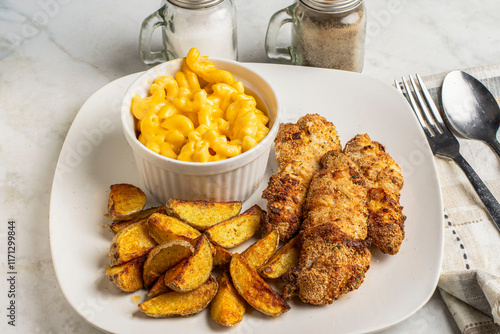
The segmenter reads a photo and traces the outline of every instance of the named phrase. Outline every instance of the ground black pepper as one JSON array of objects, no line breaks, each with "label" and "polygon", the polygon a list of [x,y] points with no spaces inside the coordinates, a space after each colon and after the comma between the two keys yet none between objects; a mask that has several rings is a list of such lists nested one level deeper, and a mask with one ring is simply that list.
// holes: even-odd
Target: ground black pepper
[{"label": "ground black pepper", "polygon": [[[366,21],[365,10],[362,1],[352,1],[359,2],[357,6],[344,12],[332,11],[325,11],[311,8],[299,0],[294,15],[296,20],[293,26],[292,39],[292,55],[294,63],[300,65],[337,69],[360,72],[363,68]],[[325,1],[308,0],[303,2],[310,4],[322,4],[335,3],[335,0]]]}]

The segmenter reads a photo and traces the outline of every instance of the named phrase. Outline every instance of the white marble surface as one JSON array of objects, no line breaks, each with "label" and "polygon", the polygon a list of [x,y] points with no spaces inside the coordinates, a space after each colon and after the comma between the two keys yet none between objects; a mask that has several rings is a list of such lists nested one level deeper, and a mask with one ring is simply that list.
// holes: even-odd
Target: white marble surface
[{"label": "white marble surface", "polygon": [[[0,333],[95,333],[99,332],[72,310],[59,289],[52,265],[49,242],[49,202],[52,180],[58,156],[66,134],[78,110],[90,95],[108,82],[125,75],[146,69],[138,57],[138,35],[142,20],[159,7],[159,0],[150,0],[131,2],[117,1],[25,0],[21,1],[3,0],[0,4],[0,143],[0,180],[1,184],[0,203],[0,256],[2,265],[0,281]],[[389,83],[396,77],[418,72],[423,75],[463,68],[498,63],[500,46],[500,2],[493,0],[485,0],[475,5],[466,0],[444,1],[371,0],[367,2],[368,16],[368,37],[364,73]],[[263,44],[267,23],[272,13],[290,4],[292,0],[236,0],[238,11],[239,60],[247,62],[267,62]],[[407,320],[389,329],[384,333],[457,333],[457,328],[438,293],[423,308]],[[7,324],[6,309],[8,305],[7,260],[7,221],[12,218],[16,220],[17,310],[16,328]]]}]

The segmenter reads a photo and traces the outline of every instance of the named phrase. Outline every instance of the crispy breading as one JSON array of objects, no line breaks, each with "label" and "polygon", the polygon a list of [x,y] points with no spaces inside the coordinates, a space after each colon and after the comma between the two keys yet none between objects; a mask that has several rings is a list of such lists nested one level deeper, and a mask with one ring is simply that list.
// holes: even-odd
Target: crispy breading
[{"label": "crispy breading", "polygon": [[357,135],[346,144],[344,151],[356,164],[365,178],[369,189],[368,196],[368,208],[369,212],[368,227],[368,234],[372,239],[372,243],[378,247],[383,253],[395,255],[399,250],[404,238],[404,224],[406,217],[402,211],[403,207],[399,204],[400,192],[404,183],[400,168],[391,156],[385,151],[385,147],[381,144],[373,140],[366,134]]},{"label": "crispy breading", "polygon": [[371,253],[368,248],[369,240],[353,239],[342,232],[338,226],[331,224],[322,224],[302,231],[300,235],[302,242],[302,250],[298,266],[288,271],[283,277],[285,284],[283,295],[285,299],[289,299],[296,295],[304,302],[316,305],[323,305],[330,304],[336,299],[357,288],[363,283],[366,271],[370,268]]},{"label": "crispy breading", "polygon": [[368,235],[372,238],[372,243],[378,247],[384,253],[394,255],[399,251],[404,238],[404,222],[406,218],[402,211],[402,207],[381,188],[373,188],[368,191],[368,207],[369,211],[368,228]]},{"label": "crispy breading", "polygon": [[302,245],[298,266],[288,271],[283,277],[285,283],[284,292],[285,298],[290,298],[296,295],[304,302],[319,305],[329,304],[338,298],[360,286],[370,265],[371,254],[368,248],[370,241],[366,239],[368,214],[366,201],[367,193],[365,182],[356,165],[339,149],[326,153],[321,162],[324,169],[317,172],[311,181],[304,208],[304,220],[300,236]]},{"label": "crispy breading", "polygon": [[267,233],[273,228],[278,229],[280,240],[286,241],[295,235],[300,226],[302,217],[302,206],[304,202],[309,184],[314,173],[320,169],[320,158],[329,150],[341,148],[339,137],[333,124],[317,114],[309,114],[302,117],[295,123],[281,124],[275,142],[275,152],[279,170],[270,178],[268,186],[264,191],[262,197],[268,201],[267,209],[269,217],[269,222],[263,226],[263,232]]},{"label": "crispy breading", "polygon": [[365,181],[355,164],[345,155],[339,150],[334,150],[326,153],[322,160],[323,169],[315,173],[309,187],[307,198],[304,205],[304,221],[302,225],[303,230],[318,225],[327,224],[333,222],[346,234],[352,238],[365,239],[367,235],[367,226],[368,210],[366,202],[367,192]]},{"label": "crispy breading", "polygon": [[344,153],[350,157],[359,168],[367,180],[367,184],[369,188],[381,187],[392,197],[399,200],[400,192],[404,183],[400,168],[394,160],[386,151],[384,146],[378,142],[374,141],[366,134],[358,134],[345,145]]}]

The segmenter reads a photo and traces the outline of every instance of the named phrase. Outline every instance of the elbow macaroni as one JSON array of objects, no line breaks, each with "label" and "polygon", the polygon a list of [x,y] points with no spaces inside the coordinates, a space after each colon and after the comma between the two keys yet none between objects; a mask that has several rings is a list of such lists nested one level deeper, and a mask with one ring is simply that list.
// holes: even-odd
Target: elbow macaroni
[{"label": "elbow macaroni", "polygon": [[204,57],[200,57],[199,51],[194,48],[189,51],[182,68],[174,77],[162,76],[155,79],[150,88],[150,94],[146,97],[142,97],[137,94],[132,98],[131,111],[136,120],[139,141],[153,151],[167,157],[184,161],[199,162],[217,161],[233,157],[251,149],[259,143],[269,133],[268,118],[257,106],[256,100],[252,96],[245,94],[242,82],[236,81],[230,72],[218,69]]}]

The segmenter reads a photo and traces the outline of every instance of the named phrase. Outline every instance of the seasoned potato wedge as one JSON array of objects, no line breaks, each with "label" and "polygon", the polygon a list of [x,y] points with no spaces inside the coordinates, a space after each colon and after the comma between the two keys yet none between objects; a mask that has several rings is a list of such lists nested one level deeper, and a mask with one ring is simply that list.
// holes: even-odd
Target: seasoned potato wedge
[{"label": "seasoned potato wedge", "polygon": [[252,268],[256,270],[269,260],[278,248],[279,244],[279,234],[276,229],[272,229],[271,231],[244,251],[241,255],[247,262]]},{"label": "seasoned potato wedge", "polygon": [[156,246],[155,240],[150,236],[147,221],[143,220],[133,224],[125,228],[115,235],[112,241],[110,248],[109,256],[112,267],[113,266],[119,265],[137,258],[147,255],[151,249]]},{"label": "seasoned potato wedge", "polygon": [[163,277],[164,284],[168,287],[168,283],[169,284],[175,280],[184,269],[189,258],[185,258],[175,265],[166,271]]},{"label": "seasoned potato wedge", "polygon": [[106,270],[106,277],[117,287],[121,290],[125,292],[133,292],[138,290],[143,287],[143,265],[146,259],[145,255],[144,257],[139,258],[123,264],[117,266],[111,267]]},{"label": "seasoned potato wedge", "polygon": [[220,222],[228,219],[237,215],[241,210],[242,203],[238,201],[227,202],[205,201],[190,201],[175,199],[169,199],[165,206],[168,214],[177,218],[190,225],[200,231],[202,231]]},{"label": "seasoned potato wedge", "polygon": [[183,259],[189,257],[194,251],[194,249],[190,242],[178,239],[163,243],[153,248],[150,252],[144,265],[144,271],[143,273],[144,285],[149,288],[165,271],[179,262]]},{"label": "seasoned potato wedge", "polygon": [[132,220],[122,221],[115,222],[109,225],[108,226],[111,231],[116,234],[121,230],[126,227],[134,223],[144,219],[148,219],[152,214],[156,212],[160,213],[165,211],[163,206],[158,206],[160,207],[154,207],[147,209],[142,210],[136,218]]},{"label": "seasoned potato wedge", "polygon": [[275,317],[289,310],[290,306],[286,302],[269,284],[265,282],[263,278],[254,270],[251,267],[242,257],[240,254],[233,254],[230,265],[230,274],[234,285],[238,292],[252,307],[265,314]]},{"label": "seasoned potato wedge", "polygon": [[214,321],[224,326],[232,327],[242,321],[246,308],[246,301],[239,295],[230,278],[229,274],[226,270],[219,275],[218,280],[219,288],[217,293],[211,304],[211,316]]},{"label": "seasoned potato wedge", "polygon": [[199,237],[201,234],[200,232],[189,225],[183,222],[176,218],[162,214],[155,213],[150,216],[148,220],[149,228],[151,236],[159,243],[165,242],[177,239],[183,239],[189,241],[191,241]]},{"label": "seasoned potato wedge", "polygon": [[213,258],[212,249],[210,243],[205,235],[202,235],[197,242],[193,253],[181,268],[175,277],[172,281],[167,282],[167,276],[165,276],[165,282],[168,287],[179,292],[185,292],[193,290],[197,288],[205,282],[209,277],[213,267]]},{"label": "seasoned potato wedge", "polygon": [[243,213],[219,223],[207,229],[205,233],[211,242],[222,247],[229,248],[235,247],[255,235],[260,228],[262,219],[265,219],[266,213],[257,205],[255,205]]},{"label": "seasoned potato wedge", "polygon": [[[153,286],[150,289],[147,294],[147,297],[152,298],[165,293],[172,291],[171,289],[167,287],[164,280],[165,274],[162,274],[157,280]],[[170,269],[166,271],[168,272]]]},{"label": "seasoned potato wedge", "polygon": [[113,223],[109,225],[108,226],[111,231],[115,234],[116,234],[125,228],[139,221],[140,220],[131,220],[129,221],[121,221]]},{"label": "seasoned potato wedge", "polygon": [[144,207],[146,203],[146,196],[140,188],[129,184],[115,184],[110,186],[110,192],[108,200],[108,211],[109,219],[115,222],[125,220],[130,220],[136,218]]},{"label": "seasoned potato wedge", "polygon": [[213,265],[216,266],[224,266],[229,264],[231,259],[232,253],[231,253],[224,248],[217,245],[213,245],[214,250],[215,250],[213,258]]},{"label": "seasoned potato wedge", "polygon": [[262,277],[267,278],[273,279],[277,278],[281,276],[287,271],[292,268],[298,265],[301,246],[299,236],[296,236],[287,242],[287,243],[277,250],[273,257],[264,265],[259,269],[259,273]]},{"label": "seasoned potato wedge", "polygon": [[218,289],[218,284],[214,277],[211,274],[208,279],[200,286],[196,289],[188,292],[179,292],[173,291],[165,293],[142,303],[139,306],[140,311],[151,317],[159,318],[164,317],[189,316],[200,312],[207,307],[216,294]]}]

